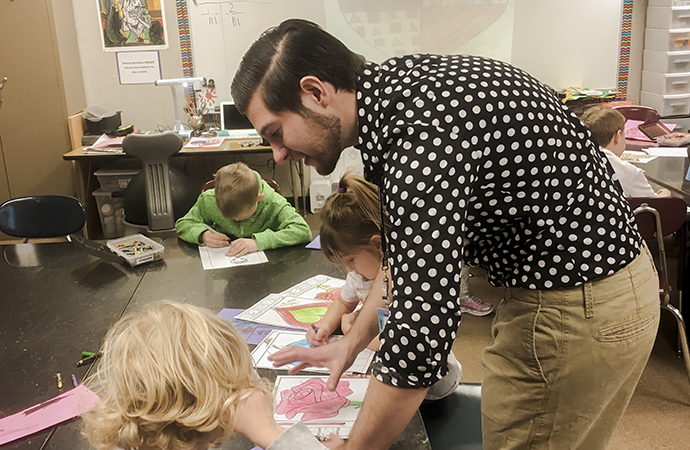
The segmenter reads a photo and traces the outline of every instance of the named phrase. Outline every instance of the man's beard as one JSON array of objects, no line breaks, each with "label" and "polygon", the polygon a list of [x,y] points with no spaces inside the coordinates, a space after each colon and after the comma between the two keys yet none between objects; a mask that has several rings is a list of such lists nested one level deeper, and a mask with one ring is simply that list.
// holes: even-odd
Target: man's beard
[{"label": "man's beard", "polygon": [[317,162],[313,166],[320,175],[326,175],[330,174],[334,171],[342,151],[342,134],[341,119],[334,115],[320,114],[305,108],[302,115],[310,122],[310,132],[314,133],[315,137],[315,147],[318,151],[317,155],[312,155],[309,157]]}]

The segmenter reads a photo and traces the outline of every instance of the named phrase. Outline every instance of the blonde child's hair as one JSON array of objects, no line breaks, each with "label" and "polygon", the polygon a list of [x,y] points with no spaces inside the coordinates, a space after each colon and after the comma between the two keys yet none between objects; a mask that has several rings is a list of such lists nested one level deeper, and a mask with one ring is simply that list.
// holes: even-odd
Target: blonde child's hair
[{"label": "blonde child's hair", "polygon": [[[320,230],[320,240],[322,251],[330,261],[338,263],[347,255],[362,249],[367,249],[371,247],[371,238],[381,234],[379,195],[377,186],[367,181],[363,177],[347,172],[342,177],[339,182],[338,191],[327,198],[320,212],[321,225]],[[390,228],[387,216],[384,210],[384,233]]]},{"label": "blonde child's hair", "polygon": [[268,391],[267,383],[256,376],[247,344],[231,324],[205,309],[190,305],[170,302],[160,302],[150,306],[141,312],[125,316],[110,329],[106,336],[98,369],[85,383],[99,395],[100,400],[92,410],[84,415],[84,434],[96,449],[133,449],[146,450],[159,449],[192,450],[201,445],[217,447],[233,433],[237,407],[243,388],[253,388]]},{"label": "blonde child's hair", "polygon": [[214,174],[215,184],[215,195],[216,205],[224,217],[232,219],[256,204],[260,189],[260,182],[258,177],[254,171],[249,168],[246,164],[240,162],[227,165],[221,168]]},{"label": "blonde child's hair", "polygon": [[600,105],[596,105],[585,110],[581,117],[582,122],[590,131],[596,143],[602,147],[607,146],[611,141],[614,135],[620,131],[624,132],[626,119],[620,112],[610,106]]}]

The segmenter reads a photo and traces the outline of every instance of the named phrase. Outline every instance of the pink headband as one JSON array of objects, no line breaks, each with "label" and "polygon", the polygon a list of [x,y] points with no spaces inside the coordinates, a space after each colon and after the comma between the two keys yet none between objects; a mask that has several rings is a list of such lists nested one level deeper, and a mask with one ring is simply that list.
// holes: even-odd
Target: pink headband
[{"label": "pink headband", "polygon": [[337,188],[337,192],[340,193],[344,193],[346,192],[346,188],[338,186],[340,187]]}]

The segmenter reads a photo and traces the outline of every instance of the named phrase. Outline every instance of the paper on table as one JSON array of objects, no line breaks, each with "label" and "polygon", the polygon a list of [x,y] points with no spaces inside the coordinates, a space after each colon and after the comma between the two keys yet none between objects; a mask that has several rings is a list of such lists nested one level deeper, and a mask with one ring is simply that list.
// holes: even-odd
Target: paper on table
[{"label": "paper on table", "polygon": [[[653,142],[643,132],[639,130],[638,126],[646,122],[642,121],[629,119],[625,121],[624,130],[624,134],[626,139],[638,140],[643,141]],[[664,123],[667,128],[672,131],[676,126],[676,124]]]},{"label": "paper on table", "polygon": [[369,382],[369,378],[363,377],[350,378],[346,377],[341,378],[335,390],[331,391],[326,388],[327,377],[319,377],[290,375],[284,376],[278,375],[275,384],[275,397],[276,407],[274,415],[276,422],[283,426],[289,426],[301,420],[317,438],[327,438],[332,432],[342,438],[347,438],[361,409]]},{"label": "paper on table", "polygon": [[207,270],[257,264],[268,262],[268,260],[264,252],[260,251],[247,254],[241,257],[229,257],[224,254],[230,249],[230,246],[226,246],[221,248],[211,248],[204,246],[199,246],[199,251],[202,262],[203,269]]},{"label": "paper on table", "polygon": [[308,244],[307,244],[305,248],[309,249],[313,249],[320,250],[321,248],[320,240],[320,236],[317,236],[315,239]]},{"label": "paper on table", "polygon": [[688,156],[687,149],[686,147],[653,147],[655,148],[644,149],[645,152],[652,156],[675,157],[682,157],[684,158]]},{"label": "paper on table", "polygon": [[624,151],[620,158],[624,161],[627,161],[633,163],[646,163],[655,159],[656,159],[656,156],[652,156],[643,152],[633,151]]},{"label": "paper on table", "polygon": [[[268,356],[280,350],[285,347],[292,345],[310,348],[310,346],[306,340],[306,333],[302,331],[283,331],[273,330],[251,353],[256,368],[287,370],[299,363],[276,367],[274,366],[272,361],[268,361]],[[363,374],[367,372],[373,360],[374,355],[373,351],[366,348],[359,353],[351,366],[344,373],[346,374],[359,373]],[[328,373],[329,369],[321,367],[309,367],[302,370],[307,372]],[[337,335],[330,338],[331,343],[341,339],[342,335]]]},{"label": "paper on table", "polygon": [[90,410],[99,399],[97,395],[83,385],[79,386],[65,393],[10,416],[0,419],[0,446],[75,417]]},{"label": "paper on table", "polygon": [[225,139],[224,137],[208,138],[196,137],[192,137],[188,143],[183,148],[216,148],[220,147],[223,143]]},{"label": "paper on table", "polygon": [[93,145],[85,149],[85,153],[123,153],[122,143],[124,139],[124,136],[122,136],[111,138],[108,135],[102,134]]},{"label": "paper on table", "polygon": [[256,345],[263,341],[268,334],[273,330],[286,331],[294,331],[290,329],[285,329],[264,324],[237,319],[236,316],[245,311],[244,309],[224,308],[218,314],[218,316],[227,320],[240,332],[245,340],[249,344]]}]

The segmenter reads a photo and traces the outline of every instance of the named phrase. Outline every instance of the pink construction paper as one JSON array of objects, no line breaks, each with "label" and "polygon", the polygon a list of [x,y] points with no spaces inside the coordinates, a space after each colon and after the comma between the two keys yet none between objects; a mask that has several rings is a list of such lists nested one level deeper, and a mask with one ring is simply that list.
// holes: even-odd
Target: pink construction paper
[{"label": "pink construction paper", "polygon": [[[634,140],[645,141],[652,143],[655,141],[650,140],[646,135],[639,130],[638,125],[643,124],[643,121],[628,119],[625,123],[625,129],[624,133],[626,139],[630,139]],[[667,128],[672,131],[676,126],[676,124],[664,123]]]},{"label": "pink construction paper", "polygon": [[0,446],[75,417],[90,410],[100,398],[83,384],[65,393],[12,415],[0,419]]}]

